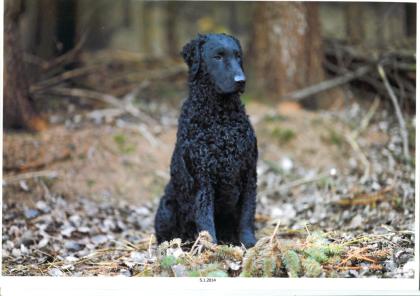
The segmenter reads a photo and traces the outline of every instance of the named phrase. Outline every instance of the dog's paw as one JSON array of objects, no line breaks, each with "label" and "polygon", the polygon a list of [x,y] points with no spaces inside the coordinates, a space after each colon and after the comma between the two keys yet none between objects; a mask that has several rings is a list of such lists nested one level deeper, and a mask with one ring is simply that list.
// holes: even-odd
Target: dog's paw
[{"label": "dog's paw", "polygon": [[253,233],[251,232],[245,232],[240,235],[240,241],[246,248],[250,248],[254,246],[256,243],[256,239]]}]

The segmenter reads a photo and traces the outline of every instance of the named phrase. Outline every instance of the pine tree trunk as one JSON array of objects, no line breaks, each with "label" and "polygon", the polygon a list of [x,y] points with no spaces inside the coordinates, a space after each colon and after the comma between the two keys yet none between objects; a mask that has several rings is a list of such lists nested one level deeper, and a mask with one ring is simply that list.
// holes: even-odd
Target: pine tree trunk
[{"label": "pine tree trunk", "polygon": [[20,42],[19,25],[18,21],[21,11],[20,1],[14,0],[5,1],[4,43],[4,104],[4,128],[21,128],[36,131],[42,130],[46,127],[46,123],[38,116],[35,110],[33,102],[30,98],[28,84],[23,62],[23,53]]},{"label": "pine tree trunk", "polygon": [[363,3],[347,3],[345,6],[345,16],[346,24],[347,40],[352,44],[360,44],[364,39],[364,31],[363,22],[357,20],[361,19],[363,15]]},{"label": "pine tree trunk", "polygon": [[267,95],[277,99],[291,92],[312,84],[322,81],[323,77],[321,40],[318,7],[318,3],[284,2],[261,2],[257,4],[255,14],[253,47],[254,71],[257,87]]},{"label": "pine tree trunk", "polygon": [[179,50],[177,34],[176,29],[177,20],[177,16],[179,11],[179,5],[183,5],[179,2],[170,2],[170,1],[166,3],[166,26],[167,46],[168,54],[171,58],[175,58],[179,57]]}]

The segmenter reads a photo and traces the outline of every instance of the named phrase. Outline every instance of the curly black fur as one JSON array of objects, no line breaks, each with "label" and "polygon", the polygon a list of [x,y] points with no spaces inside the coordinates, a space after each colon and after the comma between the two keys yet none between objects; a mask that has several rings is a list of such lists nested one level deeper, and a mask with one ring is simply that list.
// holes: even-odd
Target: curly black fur
[{"label": "curly black fur", "polygon": [[[239,91],[227,94],[217,90],[214,77],[209,74],[207,62],[203,57],[204,53],[203,46],[206,42],[212,42],[218,38],[230,38],[235,41],[240,49],[239,41],[228,35],[213,34],[209,35],[200,35],[184,47],[182,54],[189,67],[189,96],[183,104],[180,116],[175,149],[172,157],[170,171],[171,178],[161,199],[155,219],[155,231],[159,243],[178,237],[183,240],[194,241],[199,231],[207,230],[215,241],[237,245],[241,243],[248,247],[254,246],[256,240],[254,234],[254,219],[256,203],[256,176],[257,146],[256,137],[240,98]],[[242,60],[240,66],[242,70]]]}]

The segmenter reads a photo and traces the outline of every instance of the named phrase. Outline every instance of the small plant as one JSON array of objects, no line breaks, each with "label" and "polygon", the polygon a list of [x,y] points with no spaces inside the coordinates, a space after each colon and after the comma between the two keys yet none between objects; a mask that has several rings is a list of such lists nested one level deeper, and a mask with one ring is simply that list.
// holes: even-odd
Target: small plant
[{"label": "small plant", "polygon": [[276,127],[271,131],[271,135],[278,140],[279,144],[281,145],[289,143],[292,140],[296,137],[296,135],[294,131],[288,128],[284,128]]},{"label": "small plant", "polygon": [[288,273],[289,277],[298,277],[298,276],[301,272],[301,268],[300,259],[297,253],[293,250],[287,250],[283,255],[283,262],[285,266]]},{"label": "small plant", "polygon": [[334,145],[335,145],[340,148],[344,145],[343,144],[345,141],[342,135],[338,133],[335,129],[329,128],[327,128],[327,135],[322,135],[321,138],[324,142]]},{"label": "small plant", "polygon": [[311,258],[305,258],[304,260],[303,258],[302,264],[304,271],[304,275],[307,277],[319,277],[322,273],[322,266],[315,260]]},{"label": "small plant", "polygon": [[273,115],[268,115],[264,117],[264,121],[269,122],[275,122],[280,121],[282,122],[287,120],[287,117],[283,115],[279,114],[271,114]]},{"label": "small plant", "polygon": [[177,258],[171,255],[169,255],[164,257],[163,257],[160,262],[160,265],[162,269],[168,269],[172,267],[173,265],[177,264]]},{"label": "small plant", "polygon": [[129,154],[134,152],[135,150],[135,146],[132,144],[128,143],[126,136],[122,134],[118,134],[114,136],[114,140],[117,145],[119,151],[124,154]]}]

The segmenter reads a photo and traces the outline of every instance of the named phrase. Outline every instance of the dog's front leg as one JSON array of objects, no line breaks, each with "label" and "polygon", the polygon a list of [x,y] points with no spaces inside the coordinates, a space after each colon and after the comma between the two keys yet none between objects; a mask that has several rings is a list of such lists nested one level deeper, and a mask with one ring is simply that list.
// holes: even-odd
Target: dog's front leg
[{"label": "dog's front leg", "polygon": [[256,174],[255,170],[251,170],[248,174],[246,184],[244,190],[242,194],[241,213],[239,224],[239,238],[241,243],[247,248],[254,246],[256,242],[254,231],[254,226],[256,203]]},{"label": "dog's front leg", "polygon": [[198,232],[206,231],[212,236],[213,243],[217,243],[214,219],[214,191],[211,185],[202,185],[197,193],[195,203],[195,220]]}]

